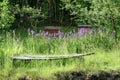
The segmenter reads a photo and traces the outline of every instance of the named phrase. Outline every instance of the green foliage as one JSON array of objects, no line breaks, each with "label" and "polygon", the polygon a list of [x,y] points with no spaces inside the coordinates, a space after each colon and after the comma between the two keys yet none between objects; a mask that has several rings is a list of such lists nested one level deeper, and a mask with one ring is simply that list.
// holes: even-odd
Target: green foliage
[{"label": "green foliage", "polygon": [[96,20],[97,24],[98,25],[99,25],[103,24],[107,26],[113,26],[114,22],[111,21],[114,19],[116,19],[116,22],[114,23],[119,23],[117,21],[119,18],[120,17],[119,12],[119,8],[117,4],[113,1],[111,0],[109,0],[105,1],[101,2],[103,1],[92,1],[92,5],[90,10],[89,13],[89,17],[90,15],[92,20],[91,21],[93,20],[94,23]]},{"label": "green foliage", "polygon": [[106,29],[112,32],[113,33],[115,33],[114,38],[115,38],[115,42],[119,42],[118,41],[120,38],[119,29],[120,31],[120,16],[119,12],[120,10],[119,5],[119,1],[116,1],[116,2],[112,0],[93,0],[89,1],[85,0],[80,1],[82,0],[76,0],[72,1],[66,0],[67,1],[62,0],[65,4],[66,5],[62,7],[70,11],[70,13],[73,17],[70,18],[75,20],[77,24],[90,24],[94,26],[92,27],[99,27],[101,24],[104,30],[106,30]]},{"label": "green foliage", "polygon": [[80,24],[78,23],[84,24],[88,23],[88,15],[87,11],[89,10],[91,3],[90,5],[90,1],[84,0],[72,0],[74,1],[66,0],[60,0],[66,5],[62,6],[64,10],[65,9],[66,9],[70,11],[70,15],[74,16],[70,18],[74,20],[75,20],[76,24]]},{"label": "green foliage", "polygon": [[3,0],[3,2],[0,2],[0,28],[7,28],[11,27],[11,26],[14,21],[14,14],[11,13],[9,4],[8,0]]},{"label": "green foliage", "polygon": [[[19,76],[29,75],[30,72],[31,74],[31,75],[38,75],[37,77],[46,77],[46,72],[48,77],[49,76],[55,74],[59,72],[64,72],[74,70],[80,71],[78,70],[93,71],[105,70],[114,69],[118,69],[120,62],[119,49],[120,47],[116,47],[114,47],[114,42],[113,35],[106,32],[96,34],[86,35],[79,37],[75,34],[68,36],[62,38],[59,36],[55,38],[49,36],[45,36],[43,33],[39,33],[42,35],[38,36],[32,35],[27,35],[27,30],[21,29],[20,31],[20,29],[16,31],[6,32],[6,35],[5,33],[1,33],[2,37],[2,39],[0,43],[0,60],[3,61],[4,59],[4,63],[0,63],[0,68],[3,64],[4,66],[1,71],[0,69],[0,74],[2,77],[0,76],[0,79],[4,80],[5,79],[9,77],[12,80],[17,80]],[[26,62],[25,62],[21,60],[16,60],[15,64],[13,65],[16,67],[13,67],[12,62],[11,56],[16,55],[50,55],[54,54],[59,55],[65,54],[82,53],[87,53],[89,52],[93,52],[97,53],[95,55],[87,56],[86,55],[85,59],[83,63],[79,58],[75,59],[71,59],[53,60],[33,60]],[[117,49],[117,48],[118,48],[118,52]]]},{"label": "green foliage", "polygon": [[33,27],[31,28],[37,27],[42,20],[46,19],[47,15],[46,17],[46,14],[41,11],[41,8],[37,8],[31,7],[27,5],[28,6],[24,6],[21,8],[18,6],[20,5],[16,5],[12,7],[13,11],[13,12],[16,16],[15,19],[16,17],[15,23],[17,27]]},{"label": "green foliage", "polygon": [[115,33],[114,38],[115,36],[115,42],[118,42],[119,36],[120,38],[119,32],[120,28],[119,24],[120,26],[120,17],[119,10],[120,12],[119,5],[119,1],[115,2],[113,0],[99,1],[95,1],[93,0],[92,3],[91,9],[88,11],[88,15],[90,23],[91,23],[97,26],[102,25],[103,25],[104,29],[107,29]]}]

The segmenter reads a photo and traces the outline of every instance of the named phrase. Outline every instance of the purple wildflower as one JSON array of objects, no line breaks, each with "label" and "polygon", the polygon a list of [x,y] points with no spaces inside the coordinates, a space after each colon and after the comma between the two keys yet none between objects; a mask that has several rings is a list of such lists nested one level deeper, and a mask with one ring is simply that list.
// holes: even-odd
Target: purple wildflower
[{"label": "purple wildflower", "polygon": [[35,35],[36,37],[41,35],[39,34],[41,33],[36,33]]},{"label": "purple wildflower", "polygon": [[32,32],[30,33],[35,34],[35,31],[33,30],[30,31]]},{"label": "purple wildflower", "polygon": [[48,32],[44,32],[43,31],[44,35],[48,35]]},{"label": "purple wildflower", "polygon": [[59,36],[59,38],[63,39],[62,38],[64,37],[64,33],[62,31]]}]

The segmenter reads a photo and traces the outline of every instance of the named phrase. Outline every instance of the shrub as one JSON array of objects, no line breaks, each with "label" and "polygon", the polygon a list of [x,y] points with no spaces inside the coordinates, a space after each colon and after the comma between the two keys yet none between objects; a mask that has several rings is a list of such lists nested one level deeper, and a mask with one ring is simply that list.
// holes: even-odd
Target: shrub
[{"label": "shrub", "polygon": [[4,1],[0,3],[0,28],[3,28],[1,29],[6,28],[12,27],[11,26],[14,20],[14,14],[11,13],[8,0],[2,0]]}]

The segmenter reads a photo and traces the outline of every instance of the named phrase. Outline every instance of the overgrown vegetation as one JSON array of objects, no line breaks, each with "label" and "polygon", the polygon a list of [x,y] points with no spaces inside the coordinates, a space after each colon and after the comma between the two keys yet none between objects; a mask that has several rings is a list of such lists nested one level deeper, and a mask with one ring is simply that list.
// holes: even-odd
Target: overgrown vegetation
[{"label": "overgrown vegetation", "polygon": [[10,7],[9,2],[7,0],[3,0],[3,2],[0,2],[0,28],[10,28],[11,27],[13,22],[14,22],[14,14],[12,14],[9,7]]},{"label": "overgrown vegetation", "polygon": [[[51,0],[47,1],[37,0],[34,2],[32,0],[20,1],[14,1],[16,0],[11,1],[3,0],[4,1],[0,2],[1,9],[0,10],[1,14],[0,15],[0,22],[1,28],[7,28],[11,27],[12,29],[16,27],[22,27],[33,28],[43,26],[49,26],[47,25],[54,26],[52,25],[59,26],[67,26],[65,25],[74,26],[80,24],[90,24],[95,28],[99,28],[97,27],[102,26],[104,30],[108,30],[116,35],[114,35],[114,36],[116,44],[119,41],[120,37],[119,32],[120,28],[119,23],[120,19],[119,8],[119,0],[113,1],[115,0],[105,0],[107,1],[100,0],[96,1],[92,0],[91,1],[85,0],[72,0],[74,1],[68,0],[61,0],[55,1],[57,0]],[[14,25],[13,23],[14,21]]]},{"label": "overgrown vegetation", "polygon": [[[28,75],[34,78],[35,79],[39,77],[51,79],[53,79],[55,74],[62,72],[73,71],[88,71],[99,72],[99,70],[107,71],[108,70],[115,70],[119,69],[120,59],[119,49],[120,45],[119,45],[116,47],[114,43],[114,38],[112,34],[108,34],[107,32],[95,33],[89,35],[85,35],[81,37],[79,37],[78,38],[77,33],[67,32],[69,33],[60,33],[60,35],[51,37],[52,36],[45,36],[45,34],[44,32],[40,32],[40,36],[36,36],[31,33],[31,32],[27,32],[26,28],[25,30],[21,29],[23,30],[16,30],[3,33],[1,33],[0,45],[1,53],[0,51],[1,62],[0,69],[1,67],[0,78],[2,79],[11,78],[9,79],[15,80],[22,76]],[[91,56],[87,56],[84,60],[78,59],[71,59],[50,61],[46,60],[40,61],[34,60],[26,63],[23,61],[17,60],[13,65],[12,62],[11,56],[16,55],[25,55],[29,54],[38,55],[45,55],[55,54],[59,55],[64,54],[83,53],[87,53],[89,52],[95,52],[96,54]],[[31,35],[27,35],[30,33],[32,34]]]},{"label": "overgrown vegetation", "polygon": [[[6,79],[17,80],[21,77],[24,76],[30,76],[35,79],[39,79],[43,78],[55,80],[57,79],[56,75],[62,73],[60,72],[79,71],[91,72],[96,73],[102,71],[110,71],[115,70],[115,71],[119,70],[120,66],[119,67],[120,61],[120,31],[119,33],[120,27],[120,13],[119,15],[120,7],[119,9],[120,1],[118,0],[34,0],[0,0],[0,80],[8,80]],[[54,61],[44,60],[40,61],[36,60],[32,60],[27,62],[19,60],[17,60],[13,65],[13,62],[11,58],[11,56],[18,55],[50,55],[54,54],[58,55],[65,54],[71,54],[76,53],[78,54],[83,53],[94,52],[97,54],[90,56],[86,56],[83,60],[82,58],[72,59],[52,60]],[[77,27],[65,27],[68,26],[75,26],[79,24],[88,24],[92,25],[92,27],[93,33],[89,34],[86,34],[82,36],[79,36],[77,31]],[[49,36],[43,31],[39,29],[43,28],[45,28],[41,26],[63,26],[62,30],[56,35],[55,33]]]}]

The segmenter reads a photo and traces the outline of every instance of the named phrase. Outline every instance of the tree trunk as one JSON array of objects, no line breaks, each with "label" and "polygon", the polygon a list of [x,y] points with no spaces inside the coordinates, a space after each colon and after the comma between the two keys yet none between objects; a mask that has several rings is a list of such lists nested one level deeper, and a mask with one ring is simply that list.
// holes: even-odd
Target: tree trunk
[{"label": "tree trunk", "polygon": [[48,6],[49,4],[48,13],[49,17],[48,15],[49,19],[49,25],[51,25],[51,0],[48,0]]}]

